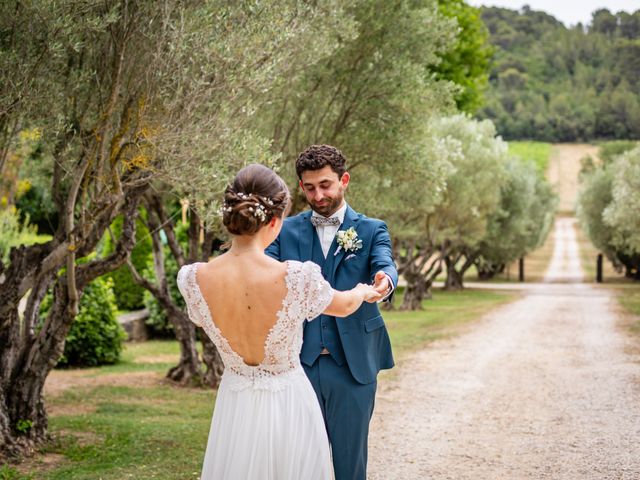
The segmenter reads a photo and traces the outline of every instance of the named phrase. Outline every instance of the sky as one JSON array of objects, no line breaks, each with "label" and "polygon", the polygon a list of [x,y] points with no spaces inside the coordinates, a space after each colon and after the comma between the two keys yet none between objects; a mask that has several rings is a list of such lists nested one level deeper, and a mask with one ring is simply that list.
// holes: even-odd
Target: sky
[{"label": "sky", "polygon": [[601,8],[606,8],[615,13],[621,10],[626,11],[630,13],[640,9],[640,0],[468,0],[468,3],[474,6],[495,6],[508,8],[518,10],[523,6],[527,4],[534,10],[541,10],[550,14],[568,26],[574,25],[581,21],[584,25],[590,22],[592,12]]}]

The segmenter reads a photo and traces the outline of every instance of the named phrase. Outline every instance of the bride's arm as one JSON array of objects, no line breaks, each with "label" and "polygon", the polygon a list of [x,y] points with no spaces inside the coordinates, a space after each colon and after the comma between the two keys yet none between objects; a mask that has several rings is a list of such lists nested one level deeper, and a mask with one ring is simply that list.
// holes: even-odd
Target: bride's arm
[{"label": "bride's arm", "polygon": [[356,311],[364,301],[374,298],[379,296],[378,292],[370,285],[364,284],[359,284],[351,290],[343,291],[334,290],[333,300],[324,311],[325,314],[338,317],[345,317]]}]

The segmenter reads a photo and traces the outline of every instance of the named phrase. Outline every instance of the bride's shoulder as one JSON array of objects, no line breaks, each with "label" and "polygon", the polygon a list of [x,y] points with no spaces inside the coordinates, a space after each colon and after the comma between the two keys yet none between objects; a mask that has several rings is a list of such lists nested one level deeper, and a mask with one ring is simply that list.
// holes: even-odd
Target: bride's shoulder
[{"label": "bride's shoulder", "polygon": [[289,271],[293,271],[298,273],[302,276],[306,278],[312,277],[322,276],[321,270],[320,266],[312,261],[304,261],[304,262],[293,260],[288,260],[287,262]]},{"label": "bride's shoulder", "polygon": [[178,284],[185,284],[189,282],[195,281],[196,276],[196,272],[199,268],[198,267],[205,264],[202,262],[196,262],[189,264],[183,265],[179,270],[177,276],[177,280]]},{"label": "bride's shoulder", "polygon": [[188,277],[193,270],[193,265],[195,264],[186,264],[181,267],[178,272],[177,277],[179,283],[181,283],[185,282],[188,278]]},{"label": "bride's shoulder", "polygon": [[192,284],[195,279],[195,272],[197,267],[197,263],[183,265],[179,270],[177,276],[177,283],[178,287],[182,290],[187,286]]}]

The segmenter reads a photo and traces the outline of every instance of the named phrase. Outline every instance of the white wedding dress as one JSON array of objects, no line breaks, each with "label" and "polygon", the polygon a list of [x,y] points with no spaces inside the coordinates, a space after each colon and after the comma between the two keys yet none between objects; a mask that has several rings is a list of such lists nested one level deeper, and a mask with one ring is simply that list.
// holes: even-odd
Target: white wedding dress
[{"label": "white wedding dress", "polygon": [[277,319],[266,338],[264,359],[258,366],[250,366],[235,352],[217,327],[196,280],[197,263],[182,267],[178,275],[178,286],[186,302],[190,318],[196,325],[201,326],[216,346],[226,367],[219,388],[200,480],[324,480],[332,478],[329,444],[321,411],[316,395],[300,364],[299,355],[301,349],[304,319],[314,319],[331,303],[334,289],[323,278],[319,267],[311,262],[288,261],[286,276],[287,293],[277,314]]}]

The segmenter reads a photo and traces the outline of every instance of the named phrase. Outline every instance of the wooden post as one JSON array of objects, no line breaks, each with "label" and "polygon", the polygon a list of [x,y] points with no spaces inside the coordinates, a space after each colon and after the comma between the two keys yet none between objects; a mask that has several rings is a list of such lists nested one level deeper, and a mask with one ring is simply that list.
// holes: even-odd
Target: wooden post
[{"label": "wooden post", "polygon": [[521,257],[519,260],[519,280],[520,282],[524,282],[525,281],[524,270],[524,257]]},{"label": "wooden post", "polygon": [[603,281],[603,256],[600,252],[597,257],[596,283],[602,283]]}]

